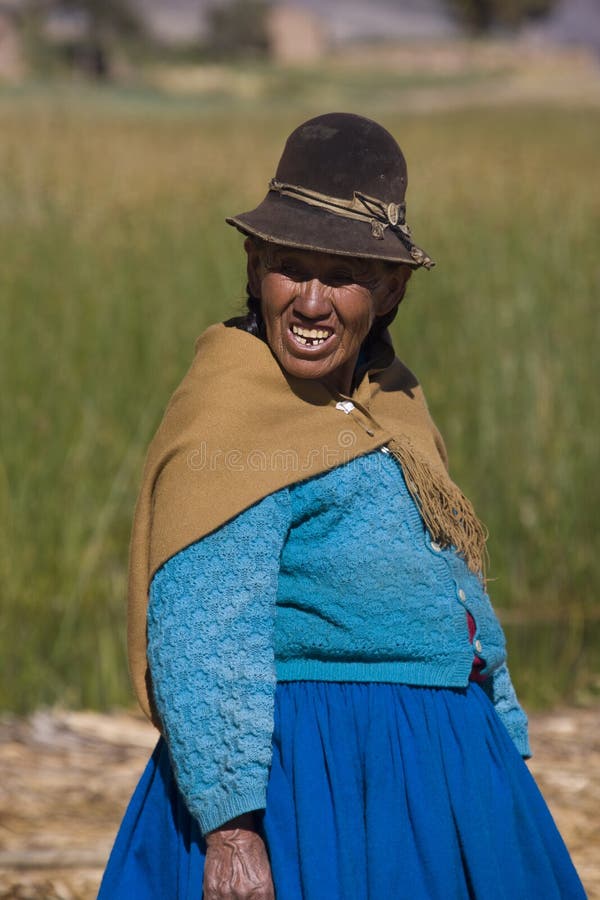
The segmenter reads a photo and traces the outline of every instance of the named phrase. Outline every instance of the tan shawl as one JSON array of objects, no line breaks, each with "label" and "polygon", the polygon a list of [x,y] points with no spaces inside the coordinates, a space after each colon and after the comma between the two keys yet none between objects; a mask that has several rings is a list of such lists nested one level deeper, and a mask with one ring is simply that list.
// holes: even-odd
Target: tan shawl
[{"label": "tan shawl", "polygon": [[287,375],[266,343],[245,331],[219,323],[210,327],[197,339],[194,361],[171,399],[147,453],[133,524],[130,548],[128,600],[128,649],[131,678],[143,711],[160,727],[153,703],[146,654],[146,617],[149,586],[154,573],[166,560],[272,492],[325,471],[387,444],[403,467],[407,484],[433,537],[443,546],[455,545],[462,553],[473,571],[482,572],[485,549],[485,533],[470,504],[448,476],[444,444],[429,415],[423,394],[413,374],[396,358],[388,332],[378,342],[352,397],[332,392],[322,383]]}]

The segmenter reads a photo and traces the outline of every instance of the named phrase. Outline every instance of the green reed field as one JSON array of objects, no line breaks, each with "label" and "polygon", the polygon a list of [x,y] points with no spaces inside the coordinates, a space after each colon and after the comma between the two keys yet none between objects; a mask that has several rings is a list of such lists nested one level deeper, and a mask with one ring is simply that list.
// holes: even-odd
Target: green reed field
[{"label": "green reed field", "polygon": [[[208,324],[235,314],[242,307],[245,285],[241,236],[224,224],[224,215],[250,208],[263,196],[285,137],[296,123],[332,104],[298,108],[182,103],[118,98],[0,94],[0,519],[0,589],[2,594],[0,708],[22,711],[53,702],[104,708],[131,702],[125,657],[125,584],[129,528],[146,447],[170,395],[191,361],[194,339]],[[409,217],[416,238],[438,262],[434,271],[416,273],[393,329],[398,353],[419,375],[448,446],[452,472],[490,529],[490,593],[508,634],[510,668],[523,702],[531,708],[564,700],[585,701],[600,693],[600,580],[598,451],[600,220],[597,156],[600,143],[600,114],[584,110],[524,108],[413,114],[375,110],[364,96],[346,109],[376,116],[396,134],[410,162]]]}]

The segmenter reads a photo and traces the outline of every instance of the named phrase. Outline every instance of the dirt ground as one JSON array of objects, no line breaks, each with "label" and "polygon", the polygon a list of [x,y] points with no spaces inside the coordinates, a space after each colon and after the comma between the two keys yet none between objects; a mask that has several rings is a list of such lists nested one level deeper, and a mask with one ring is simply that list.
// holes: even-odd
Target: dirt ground
[{"label": "dirt ground", "polygon": [[[124,809],[156,740],[156,733],[139,715],[123,713],[108,716],[87,712],[42,711],[26,719],[6,718],[0,721],[0,897],[27,900],[79,900],[95,898],[104,865]],[[569,709],[531,716],[531,741],[535,757],[529,764],[551,809],[590,897],[600,899],[600,706],[582,709]]]}]

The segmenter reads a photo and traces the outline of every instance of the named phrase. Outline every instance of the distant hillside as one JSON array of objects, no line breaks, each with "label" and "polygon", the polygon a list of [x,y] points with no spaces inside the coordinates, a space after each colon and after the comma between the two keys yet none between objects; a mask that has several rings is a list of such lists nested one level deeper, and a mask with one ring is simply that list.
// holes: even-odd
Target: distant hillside
[{"label": "distant hillside", "polygon": [[[321,17],[331,40],[335,43],[365,39],[369,40],[382,38],[403,39],[449,37],[457,31],[441,0],[372,0],[368,4],[362,0],[296,0],[288,5],[310,10]],[[131,0],[157,38],[169,43],[188,43],[193,35],[204,35],[206,27],[206,11],[215,4],[215,0],[169,0],[168,4],[161,0]]]}]

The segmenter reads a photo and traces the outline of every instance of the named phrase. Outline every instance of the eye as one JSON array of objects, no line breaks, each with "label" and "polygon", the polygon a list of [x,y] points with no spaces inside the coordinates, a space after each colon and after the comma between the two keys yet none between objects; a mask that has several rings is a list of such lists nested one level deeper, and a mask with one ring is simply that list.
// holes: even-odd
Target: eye
[{"label": "eye", "polygon": [[345,285],[354,283],[358,283],[353,272],[348,268],[340,268],[332,271],[328,273],[327,280],[330,284],[340,285]]},{"label": "eye", "polygon": [[371,286],[378,281],[378,272],[375,266],[367,261],[363,261],[363,263],[357,266],[354,270],[354,276],[356,283]]},{"label": "eye", "polygon": [[306,268],[301,265],[298,261],[291,259],[282,259],[278,264],[276,268],[279,273],[292,280],[297,282],[301,282],[309,279],[310,276]]}]

